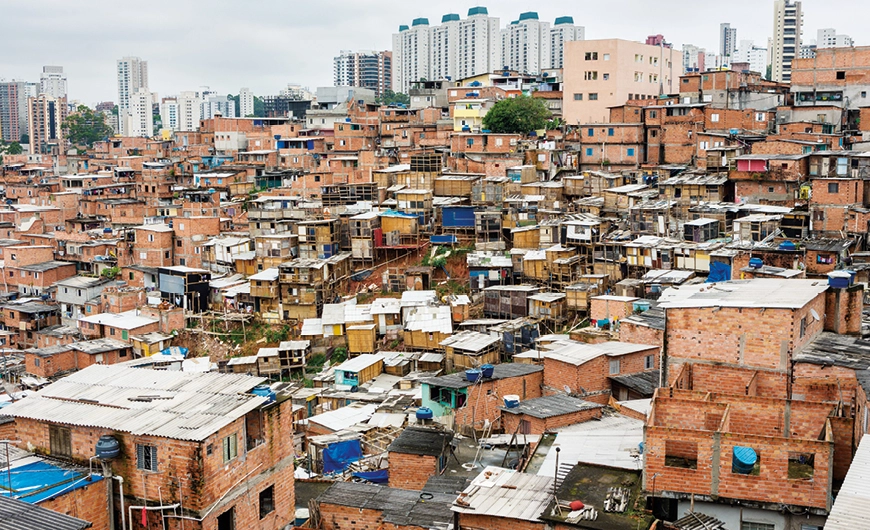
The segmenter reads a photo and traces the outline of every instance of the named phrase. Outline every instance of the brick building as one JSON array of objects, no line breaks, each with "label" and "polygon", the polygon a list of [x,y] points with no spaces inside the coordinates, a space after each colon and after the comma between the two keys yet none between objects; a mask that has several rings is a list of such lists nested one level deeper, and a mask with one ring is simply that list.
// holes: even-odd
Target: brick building
[{"label": "brick building", "polygon": [[553,431],[557,428],[580,423],[601,417],[603,405],[586,401],[572,397],[566,394],[556,394],[548,396],[521,401],[519,406],[512,408],[502,407],[502,425],[505,433],[534,434],[540,434]]},{"label": "brick building", "polygon": [[452,520],[451,505],[457,495],[434,491],[425,496],[419,491],[404,490],[376,485],[347,482],[336,482],[314,500],[315,509],[311,514],[311,527],[323,530],[357,530],[379,528],[385,530],[429,530],[435,528],[446,528],[445,522]]},{"label": "brick building", "polygon": [[85,368],[94,364],[114,364],[132,359],[132,346],[127,342],[106,338],[87,341],[75,342],[69,344],[30,349],[25,352],[25,364],[27,373],[33,375],[44,378],[49,378]]},{"label": "brick building", "polygon": [[439,428],[418,426],[407,426],[388,447],[388,456],[390,469],[389,486],[393,488],[412,490],[422,490],[429,478],[440,474],[447,465],[447,460],[451,450],[450,443],[453,438],[453,432]]},{"label": "brick building", "polygon": [[[163,371],[117,366],[93,366],[75,373],[8,407],[8,415],[14,417],[16,434],[21,443],[60,460],[87,464],[101,435],[114,436],[121,446],[121,456],[111,461],[113,473],[123,476],[126,506],[148,505],[147,526],[179,526],[183,516],[185,528],[229,530],[243,528],[281,529],[294,519],[293,440],[280,434],[292,431],[291,400],[273,401],[268,397],[254,395],[249,392],[266,379],[239,375]],[[120,500],[115,492],[116,515],[120,508]]]}]

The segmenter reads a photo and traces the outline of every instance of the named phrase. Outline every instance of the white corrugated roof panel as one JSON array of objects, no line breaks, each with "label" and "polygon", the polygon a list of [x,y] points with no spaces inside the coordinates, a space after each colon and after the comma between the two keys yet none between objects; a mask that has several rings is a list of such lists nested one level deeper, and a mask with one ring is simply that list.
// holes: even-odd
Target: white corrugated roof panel
[{"label": "white corrugated roof panel", "polygon": [[464,505],[453,504],[452,510],[457,512],[528,521],[537,521],[552,499],[552,490],[553,478],[546,476],[528,474],[493,466],[487,466],[464,491]]},{"label": "white corrugated roof panel", "polygon": [[556,447],[561,448],[558,457],[560,462],[579,463],[601,465],[624,469],[637,470],[642,468],[642,459],[633,457],[643,439],[643,421],[618,415],[602,417],[599,421],[586,422],[558,429],[557,437],[538,471],[538,475],[550,477],[554,476],[556,467]]},{"label": "white corrugated roof panel", "polygon": [[859,445],[841,488],[834,502],[829,516],[824,526],[825,530],[853,530],[867,527],[867,514],[870,509],[870,437],[865,436]]}]

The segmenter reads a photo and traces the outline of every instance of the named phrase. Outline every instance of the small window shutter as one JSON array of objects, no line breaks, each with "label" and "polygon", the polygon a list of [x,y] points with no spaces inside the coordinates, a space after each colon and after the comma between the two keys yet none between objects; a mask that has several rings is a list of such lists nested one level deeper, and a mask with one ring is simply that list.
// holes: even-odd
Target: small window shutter
[{"label": "small window shutter", "polygon": [[145,447],[142,445],[138,444],[136,445],[137,457],[137,468],[141,469],[145,469],[145,457],[144,453]]},{"label": "small window shutter", "polygon": [[229,437],[223,439],[223,457],[224,461],[228,461],[229,459]]},{"label": "small window shutter", "polygon": [[157,472],[157,447],[155,446],[151,446],[149,447],[151,454],[151,471]]},{"label": "small window shutter", "polygon": [[237,449],[237,435],[233,434],[230,438],[231,450],[231,458],[235,458],[238,454]]}]

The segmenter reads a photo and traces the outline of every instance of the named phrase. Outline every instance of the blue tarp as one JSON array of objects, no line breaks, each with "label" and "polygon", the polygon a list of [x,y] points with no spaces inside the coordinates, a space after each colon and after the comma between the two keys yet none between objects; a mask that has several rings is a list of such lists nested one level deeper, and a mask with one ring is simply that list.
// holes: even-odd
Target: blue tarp
[{"label": "blue tarp", "polygon": [[350,440],[339,442],[328,445],[323,451],[323,470],[324,474],[343,471],[352,463],[361,459],[362,455],[361,446],[359,440]]},{"label": "blue tarp", "polygon": [[708,277],[706,283],[722,282],[731,280],[731,268],[729,265],[719,262],[710,262],[710,272]]},{"label": "blue tarp", "polygon": [[56,466],[45,461],[38,461],[12,469],[10,475],[12,480],[11,489],[5,472],[0,479],[0,495],[17,498],[28,503],[35,504],[63,491],[70,491],[90,485],[102,479],[100,475],[89,475],[78,470],[66,469]]},{"label": "blue tarp", "polygon": [[446,235],[434,235],[430,236],[430,242],[434,244],[454,244],[458,242],[458,238],[452,234]]},{"label": "blue tarp", "polygon": [[388,477],[389,473],[388,470],[377,470],[379,471],[365,472],[356,472],[351,475],[356,478],[360,478],[374,483],[380,484],[384,484],[388,483]]},{"label": "blue tarp", "polygon": [[188,348],[182,347],[177,347],[173,346],[160,351],[160,354],[165,355],[179,355],[185,358],[188,352]]}]

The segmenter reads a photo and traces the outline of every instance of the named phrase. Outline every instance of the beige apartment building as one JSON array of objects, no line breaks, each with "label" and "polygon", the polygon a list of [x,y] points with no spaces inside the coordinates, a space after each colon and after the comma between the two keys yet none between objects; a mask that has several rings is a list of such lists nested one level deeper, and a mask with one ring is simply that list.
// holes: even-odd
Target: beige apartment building
[{"label": "beige apartment building", "polygon": [[656,46],[620,39],[604,39],[566,42],[564,54],[563,114],[567,123],[573,125],[609,121],[609,107],[623,105],[629,100],[640,100],[656,98],[662,94],[675,93],[681,68],[681,53],[671,48]]}]

